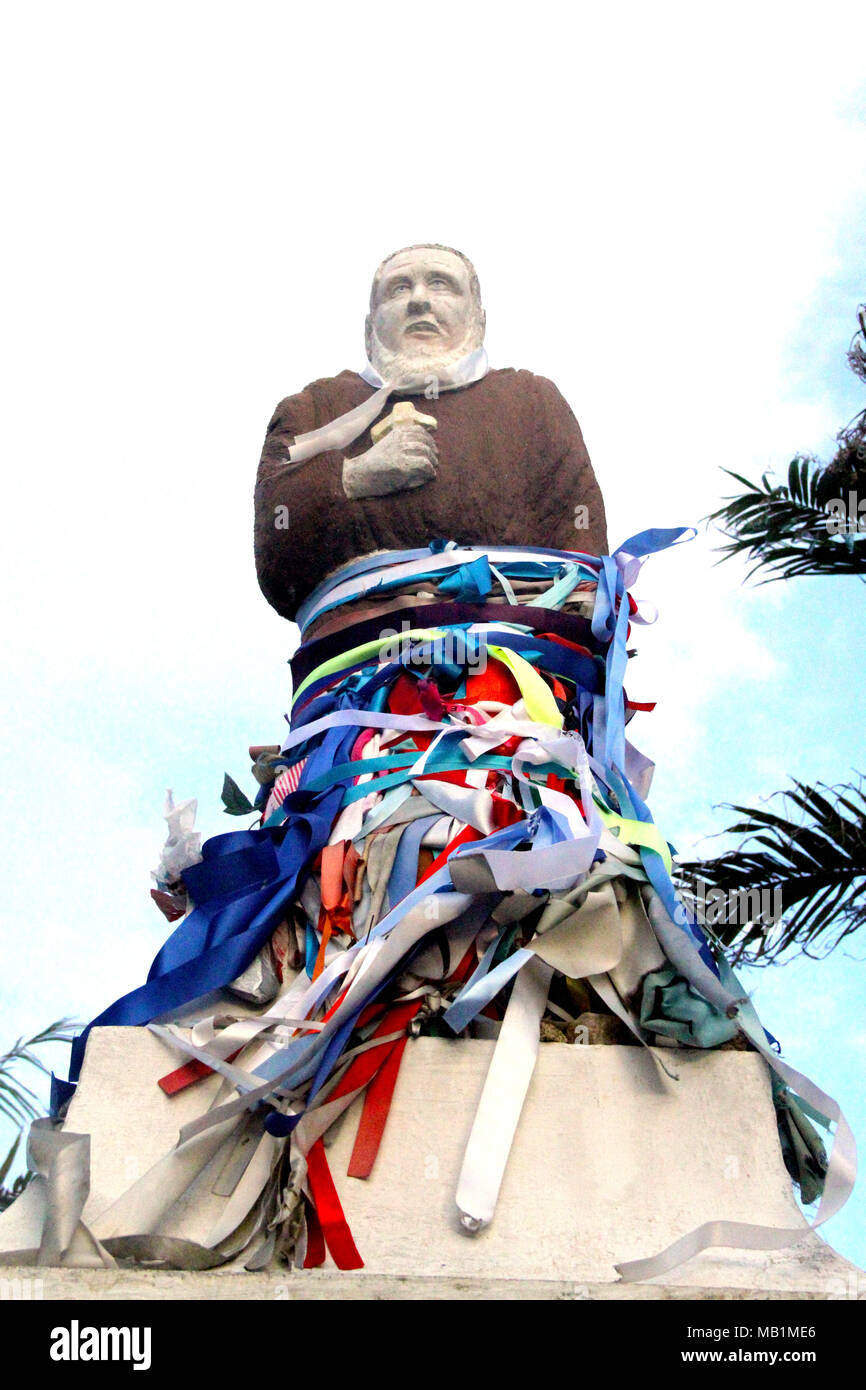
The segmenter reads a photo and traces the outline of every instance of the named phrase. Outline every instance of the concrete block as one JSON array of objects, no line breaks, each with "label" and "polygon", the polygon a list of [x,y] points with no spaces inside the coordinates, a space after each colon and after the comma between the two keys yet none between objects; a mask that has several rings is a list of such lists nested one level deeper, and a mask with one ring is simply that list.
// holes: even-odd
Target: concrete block
[{"label": "concrete block", "polygon": [[[459,1226],[454,1197],[460,1165],[494,1043],[480,1040],[418,1038],[406,1050],[384,1139],[370,1180],[346,1177],[358,1108],[346,1115],[328,1149],[329,1162],[365,1268],[357,1279],[463,1281],[499,1286],[502,1280],[560,1288],[560,1296],[585,1296],[580,1290],[616,1284],[615,1263],[650,1256],[693,1228],[715,1218],[803,1228],[804,1239],[777,1253],[712,1250],[653,1282],[675,1288],[757,1291],[824,1296],[864,1277],[806,1227],[781,1158],[766,1066],[758,1054],[735,1051],[676,1053],[677,1083],[662,1077],[643,1049],[623,1046],[542,1045],[492,1225],[472,1236]],[[177,1054],[143,1028],[94,1029],[66,1128],[92,1135],[92,1179],[84,1220],[93,1221],[174,1144],[180,1126],[206,1109],[220,1084],[215,1076],[170,1099],[156,1086],[156,1079],[177,1064]],[[209,1191],[224,1153],[210,1162],[188,1198],[175,1206],[160,1229],[201,1241],[227,1200]],[[38,1244],[42,1196],[29,1190],[0,1220],[0,1251]],[[220,1277],[232,1280],[252,1277],[232,1269]],[[290,1280],[309,1280],[311,1275],[296,1271]]]}]

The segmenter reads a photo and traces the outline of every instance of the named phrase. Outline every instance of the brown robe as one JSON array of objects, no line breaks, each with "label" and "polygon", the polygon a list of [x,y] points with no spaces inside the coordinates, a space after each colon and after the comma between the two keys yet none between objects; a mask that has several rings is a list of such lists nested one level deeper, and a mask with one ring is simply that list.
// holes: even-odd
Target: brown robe
[{"label": "brown robe", "polygon": [[[272,606],[288,619],[331,569],[373,551],[418,548],[437,538],[473,545],[537,546],[605,554],[608,548],[604,504],[576,418],[553,383],[526,370],[493,370],[477,383],[441,394],[438,399],[413,398],[418,410],[437,417],[438,472],[435,479],[415,489],[380,497],[347,500],[342,487],[343,452],[327,451],[286,473],[286,453],[296,436],[328,423],[369,398],[374,389],[350,370],[315,382],[278,405],[268,428],[255,488],[255,558],[260,587]],[[344,451],[352,458],[371,447],[369,429]],[[575,527],[576,507],[589,509],[586,528]],[[286,516],[277,508],[288,508],[288,527],[276,524]],[[393,404],[387,402],[379,418],[385,418]]]}]

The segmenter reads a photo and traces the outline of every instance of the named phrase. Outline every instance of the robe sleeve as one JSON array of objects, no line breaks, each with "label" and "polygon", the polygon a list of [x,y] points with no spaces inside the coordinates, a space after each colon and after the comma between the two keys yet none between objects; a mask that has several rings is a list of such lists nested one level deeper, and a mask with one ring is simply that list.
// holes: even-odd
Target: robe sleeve
[{"label": "robe sleeve", "polygon": [[554,546],[595,555],[608,555],[608,538],[604,500],[578,422],[570,407],[553,382],[543,377],[538,377],[540,429],[543,440],[545,465],[538,496],[541,505],[550,507],[550,532]]},{"label": "robe sleeve", "polygon": [[288,451],[297,436],[315,427],[315,403],[309,388],[279,403],[268,426],[256,479],[254,506],[254,545],[256,569],[259,585],[268,602],[284,616],[290,618],[297,605],[297,584],[293,573],[296,559],[291,538],[292,473],[287,471]]}]

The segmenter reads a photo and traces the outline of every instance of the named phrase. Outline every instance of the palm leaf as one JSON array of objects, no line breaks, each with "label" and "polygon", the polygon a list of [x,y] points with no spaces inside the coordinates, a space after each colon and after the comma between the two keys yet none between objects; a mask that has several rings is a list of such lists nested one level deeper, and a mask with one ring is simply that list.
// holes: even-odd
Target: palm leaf
[{"label": "palm leaf", "polygon": [[22,1134],[17,1134],[7,1155],[0,1167],[0,1190],[2,1190],[6,1179],[21,1142]]},{"label": "palm leaf", "polygon": [[827,504],[841,489],[835,466],[822,466],[807,457],[796,456],[789,464],[786,484],[771,484],[766,473],[759,485],[732,471],[722,470],[743,488],[743,493],[723,499],[725,505],[704,519],[720,529],[727,543],[719,547],[722,560],[741,555],[750,567],[746,578],[750,578],[759,570],[766,571],[761,583],[805,575],[854,574],[866,576],[866,534],[848,531],[836,535],[827,528],[834,515]]},{"label": "palm leaf", "polygon": [[81,1025],[73,1020],[65,1018],[52,1023],[29,1039],[18,1038],[8,1051],[0,1055],[0,1114],[22,1128],[27,1123],[41,1114],[43,1107],[37,1095],[21,1078],[17,1073],[20,1067],[32,1068],[46,1076],[50,1072],[34,1049],[46,1044],[61,1042],[69,1043]]},{"label": "palm leaf", "polygon": [[722,944],[732,949],[734,961],[770,965],[793,947],[810,957],[817,942],[824,956],[843,939],[866,924],[866,798],[861,785],[846,784],[837,788],[793,782],[793,788],[774,795],[783,797],[786,807],[780,815],[764,807],[729,806],[740,817],[725,833],[744,837],[740,845],[713,858],[679,864],[678,875],[683,894],[698,912],[701,901],[700,887],[720,890],[730,904],[742,905],[744,895],[763,889],[781,896],[781,912],[775,923],[740,922],[732,912],[714,929]]}]

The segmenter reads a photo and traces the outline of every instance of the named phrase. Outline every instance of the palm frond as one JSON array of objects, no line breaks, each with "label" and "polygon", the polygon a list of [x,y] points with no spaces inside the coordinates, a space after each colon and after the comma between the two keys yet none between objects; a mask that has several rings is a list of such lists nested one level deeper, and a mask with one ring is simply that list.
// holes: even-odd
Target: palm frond
[{"label": "palm frond", "polygon": [[16,1136],[8,1153],[0,1166],[0,1191],[2,1191],[4,1184],[21,1142],[22,1136],[20,1132]]},{"label": "palm frond", "polygon": [[859,326],[852,339],[847,354],[848,365],[857,377],[866,382],[866,305],[860,305],[858,311],[858,322]]},{"label": "palm frond", "polygon": [[[764,807],[728,806],[741,817],[724,832],[744,837],[739,846],[711,859],[681,863],[677,868],[681,890],[699,916],[708,896],[714,905],[713,921],[706,921],[723,945],[733,950],[733,961],[767,966],[792,948],[811,957],[817,944],[823,957],[853,932],[866,925],[866,804],[862,784],[834,787],[793,782],[792,789],[774,794],[786,803],[780,815]],[[769,921],[752,912],[750,920],[742,921],[742,906],[754,907],[755,902],[773,903]]]},{"label": "palm frond", "polygon": [[34,1175],[28,1170],[16,1177],[10,1188],[0,1186],[0,1213],[6,1210],[12,1203],[28,1186]]},{"label": "palm frond", "polygon": [[7,1052],[0,1054],[0,1115],[21,1127],[42,1113],[43,1108],[36,1093],[22,1081],[17,1072],[20,1067],[30,1067],[47,1076],[49,1071],[34,1049],[47,1044],[61,1042],[69,1043],[81,1025],[72,1019],[65,1018],[54,1022],[28,1039],[18,1038]]},{"label": "palm frond", "polygon": [[828,504],[840,494],[839,470],[833,465],[823,466],[812,459],[797,455],[789,464],[786,484],[772,484],[765,472],[759,485],[730,470],[722,470],[745,490],[722,500],[726,504],[704,519],[718,526],[728,543],[719,547],[722,560],[737,556],[744,557],[750,566],[747,579],[761,569],[766,573],[760,583],[806,575],[866,574],[866,533],[841,525],[837,511]]}]

